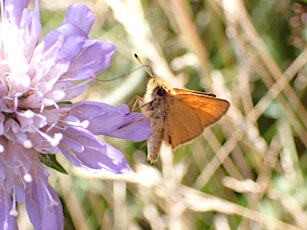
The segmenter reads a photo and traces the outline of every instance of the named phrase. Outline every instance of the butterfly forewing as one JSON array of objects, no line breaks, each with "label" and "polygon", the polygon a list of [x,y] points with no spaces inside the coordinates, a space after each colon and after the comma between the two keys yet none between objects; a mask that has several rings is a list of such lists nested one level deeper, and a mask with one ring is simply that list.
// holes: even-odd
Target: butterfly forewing
[{"label": "butterfly forewing", "polygon": [[188,105],[191,106],[202,121],[203,128],[213,123],[219,119],[225,114],[229,107],[229,102],[225,100],[208,96],[204,95],[192,94],[188,95],[183,93],[176,95],[179,99],[179,100]]},{"label": "butterfly forewing", "polygon": [[193,90],[189,90],[183,89],[173,88],[173,89],[176,93],[177,94],[187,94],[189,95],[193,94],[203,96],[216,97],[216,95],[211,93],[202,92]]},{"label": "butterfly forewing", "polygon": [[198,136],[203,132],[203,127],[201,118],[196,114],[193,108],[185,104],[180,102],[179,98],[175,96],[170,99],[172,107],[177,109],[171,109],[169,110],[166,118],[166,122],[164,136],[164,140],[174,148],[181,144],[188,142],[194,139]]},{"label": "butterfly forewing", "polygon": [[181,90],[175,89],[176,95],[170,96],[172,97],[167,97],[167,101],[169,109],[167,115],[164,128],[164,140],[168,143],[174,148],[181,144],[183,144],[192,140],[199,136],[204,130],[205,127],[213,123],[219,119],[225,114],[229,107],[229,104],[226,100],[215,98],[215,95],[202,93],[203,92],[192,93],[186,90]]}]

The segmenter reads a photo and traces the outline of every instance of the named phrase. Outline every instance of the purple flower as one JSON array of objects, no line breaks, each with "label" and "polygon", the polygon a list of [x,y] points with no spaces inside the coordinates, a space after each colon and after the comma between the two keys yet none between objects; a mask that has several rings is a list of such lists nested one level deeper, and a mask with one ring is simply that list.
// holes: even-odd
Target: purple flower
[{"label": "purple flower", "polygon": [[38,155],[63,153],[75,166],[95,172],[129,173],[131,169],[120,151],[109,145],[100,141],[95,135],[105,135],[137,141],[146,140],[151,132],[150,123],[142,114],[131,112],[125,104],[115,107],[102,103],[85,101],[72,104],[71,100],[83,93],[85,89],[85,84],[92,80],[96,72],[107,69],[115,47],[110,43],[87,38],[94,20],[94,14],[83,4],[76,4],[70,7],[63,23],[59,28],[51,32],[39,43],[39,38],[41,30],[39,11],[39,1],[35,0],[35,6],[33,12],[26,8],[30,0],[7,0],[0,3],[3,10],[0,38],[0,144],[0,226],[4,229],[17,229],[16,218],[18,214],[16,204],[25,201],[30,220],[36,229],[63,229],[63,212],[59,198],[48,182],[48,173],[39,160]]}]

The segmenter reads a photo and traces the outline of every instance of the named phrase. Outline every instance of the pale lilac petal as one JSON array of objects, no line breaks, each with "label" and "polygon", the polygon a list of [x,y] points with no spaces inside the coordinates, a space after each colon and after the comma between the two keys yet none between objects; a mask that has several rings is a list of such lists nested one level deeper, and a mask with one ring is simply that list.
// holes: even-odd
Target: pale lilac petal
[{"label": "pale lilac petal", "polygon": [[67,88],[65,96],[63,99],[63,101],[70,101],[75,98],[81,95],[86,91],[86,87],[83,85],[71,85],[71,87]]},{"label": "pale lilac petal", "polygon": [[[83,102],[78,102],[72,105],[70,114],[79,118],[81,122],[88,119],[89,123],[88,129],[95,134],[106,134],[114,131],[124,123],[125,119],[125,114],[121,108],[118,109],[107,104],[103,103],[87,101],[81,101]],[[127,107],[126,113],[128,113],[128,107]]]},{"label": "pale lilac petal", "polygon": [[[84,33],[88,34],[93,24],[95,17],[95,15],[90,11],[88,7],[87,7],[83,4],[73,4],[68,10],[68,12],[65,19],[64,18],[63,24],[72,24],[78,27],[84,31]],[[82,17],[79,16],[82,15]]]},{"label": "pale lilac petal", "polygon": [[104,135],[136,141],[142,141],[148,138],[152,131],[149,119],[145,118],[143,114],[132,112],[129,111],[129,107],[126,105],[122,105],[115,107],[102,103],[94,102],[84,101],[82,102],[75,103],[72,107],[70,114],[77,117],[82,123],[86,119],[89,123],[88,128],[93,134],[100,135]]},{"label": "pale lilac petal", "polygon": [[89,46],[83,47],[85,48],[84,52],[80,54],[77,58],[73,60],[71,64],[69,69],[65,75],[65,77],[73,78],[76,80],[82,80],[87,79],[94,76],[94,74],[105,69],[110,65],[111,57],[115,50],[115,48],[113,44],[106,42],[96,41],[91,43]]},{"label": "pale lilac petal", "polygon": [[28,6],[29,2],[29,0],[6,0],[5,2],[5,6],[7,10],[5,12],[5,17],[11,21],[9,22],[18,26],[21,20],[23,10]]},{"label": "pale lilac petal", "polygon": [[146,118],[145,118],[143,114],[135,113],[130,113],[126,118],[126,122],[120,127],[114,131],[104,135],[106,135],[112,137],[125,139],[135,141],[137,142],[142,141],[148,139],[152,132],[152,128],[150,124],[150,119]]},{"label": "pale lilac petal", "polygon": [[14,230],[18,229],[16,220],[14,216],[9,214],[12,208],[12,202],[11,198],[10,193],[6,193],[8,192],[4,190],[3,187],[0,187],[0,223],[1,229],[10,230]]},{"label": "pale lilac petal", "polygon": [[[79,53],[83,47],[87,37],[85,33],[76,27],[70,24],[65,24],[56,30],[52,31],[47,34],[43,40],[36,48],[34,53],[34,57],[38,57],[41,58],[41,61],[50,59],[50,60],[54,59],[54,63],[69,61]],[[40,60],[34,59],[33,58],[33,62],[39,63]]]},{"label": "pale lilac petal", "polygon": [[59,198],[48,182],[48,173],[42,168],[37,169],[40,174],[39,180],[33,180],[29,186],[26,192],[26,205],[29,217],[35,228],[39,230],[44,230],[63,229],[63,212],[61,202]]},{"label": "pale lilac petal", "polygon": [[25,42],[25,50],[26,48],[25,54],[29,60],[32,56],[34,50],[38,42],[42,28],[41,27],[40,19],[38,14],[36,13],[31,12],[27,10],[23,11],[22,19],[20,23],[20,27],[23,28],[24,36],[23,34],[23,39]]},{"label": "pale lilac petal", "polygon": [[69,61],[79,54],[83,47],[86,41],[87,37],[87,35],[81,30],[77,27],[73,25],[69,24],[65,24],[60,27],[56,30],[60,32],[64,39],[61,49],[58,55],[60,60],[58,61]]},{"label": "pale lilac petal", "polygon": [[[59,146],[54,146],[44,137],[34,132],[28,134],[28,137],[32,144],[34,149],[38,152],[40,153],[51,154],[55,154],[59,152],[60,151],[58,147]],[[52,138],[52,137],[53,136],[49,137]]]},{"label": "pale lilac petal", "polygon": [[68,159],[76,166],[85,169],[91,169],[99,171],[106,171],[115,173],[119,174],[126,173],[130,172],[131,170],[122,153],[113,147],[105,143],[100,142],[93,134],[85,129],[76,127],[70,127],[65,130],[65,134],[59,146],[61,150]]}]

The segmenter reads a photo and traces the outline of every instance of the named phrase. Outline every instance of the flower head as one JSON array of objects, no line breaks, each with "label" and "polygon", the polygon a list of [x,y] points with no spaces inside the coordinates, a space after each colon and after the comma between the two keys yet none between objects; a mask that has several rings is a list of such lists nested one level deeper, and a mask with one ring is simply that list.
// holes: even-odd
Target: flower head
[{"label": "flower head", "polygon": [[15,218],[18,214],[16,204],[25,201],[30,219],[36,229],[63,229],[63,214],[60,200],[48,182],[48,173],[39,160],[38,154],[52,154],[63,153],[75,166],[92,171],[106,171],[116,173],[127,173],[131,170],[124,157],[119,150],[99,140],[95,135],[105,135],[137,141],[145,140],[151,131],[148,119],[142,119],[142,114],[130,112],[126,104],[115,107],[98,102],[84,101],[72,104],[71,100],[83,93],[87,82],[91,81],[96,73],[107,68],[114,50],[113,44],[87,38],[94,20],[94,14],[83,4],[76,4],[70,7],[66,17],[61,26],[47,34],[45,38],[39,41],[41,29],[39,10],[39,1],[35,0],[35,6],[33,11],[27,9],[29,0],[6,0],[1,6],[3,11],[0,29],[0,179],[0,222],[4,229],[17,229]]}]

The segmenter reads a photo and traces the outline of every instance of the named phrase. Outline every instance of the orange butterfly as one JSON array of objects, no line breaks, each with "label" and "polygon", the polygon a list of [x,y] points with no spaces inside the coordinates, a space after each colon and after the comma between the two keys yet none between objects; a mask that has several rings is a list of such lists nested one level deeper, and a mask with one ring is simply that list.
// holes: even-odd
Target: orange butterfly
[{"label": "orange butterfly", "polygon": [[153,132],[148,141],[148,154],[147,158],[150,163],[154,163],[158,160],[162,139],[174,149],[175,149],[180,145],[192,141],[203,133],[204,128],[212,124],[222,117],[227,111],[230,105],[228,101],[218,98],[213,94],[190,90],[172,88],[161,78],[153,75],[143,64],[135,53],[135,57],[145,69],[151,77],[147,85],[147,88],[141,108],[143,113],[150,118]]}]

